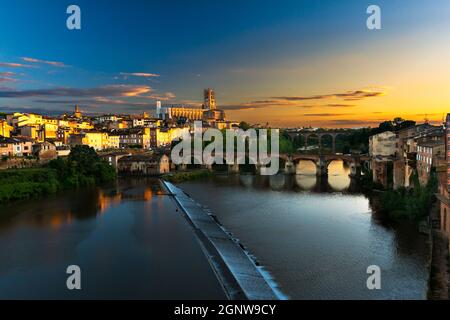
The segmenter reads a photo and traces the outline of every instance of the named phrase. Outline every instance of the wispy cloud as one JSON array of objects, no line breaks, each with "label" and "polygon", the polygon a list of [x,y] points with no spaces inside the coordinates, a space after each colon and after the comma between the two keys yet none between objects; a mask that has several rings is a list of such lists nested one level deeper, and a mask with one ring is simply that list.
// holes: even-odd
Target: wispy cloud
[{"label": "wispy cloud", "polygon": [[377,127],[382,120],[361,120],[341,119],[329,119],[331,120],[327,120],[322,123],[324,125],[336,126],[343,127],[345,126],[350,127],[357,127],[355,126],[362,127]]},{"label": "wispy cloud", "polygon": [[229,110],[243,110],[263,108],[272,107],[292,107],[305,108],[305,109],[315,107],[312,105],[301,105],[300,106],[298,102],[294,102],[282,100],[259,100],[243,103],[234,104],[226,105],[222,105],[220,109]]},{"label": "wispy cloud", "polygon": [[141,85],[111,85],[107,86],[90,88],[71,88],[63,87],[47,89],[23,90],[0,90],[0,98],[16,98],[49,97],[73,97],[77,98],[92,97],[137,97],[152,91],[152,87]]},{"label": "wispy cloud", "polygon": [[114,98],[102,97],[92,97],[94,98],[74,99],[76,98],[70,99],[39,99],[33,100],[33,102],[43,104],[71,105],[83,105],[92,107],[103,106],[110,106],[115,105],[115,106],[138,107],[148,107],[150,103],[138,102],[131,102],[126,100]]},{"label": "wispy cloud", "polygon": [[387,93],[379,91],[363,90],[357,90],[355,91],[349,91],[342,93],[325,94],[321,95],[305,96],[285,96],[273,97],[273,99],[283,100],[290,101],[295,101],[316,100],[320,100],[338,98],[350,101],[362,100],[367,98],[383,96]]},{"label": "wispy cloud", "polygon": [[32,68],[32,66],[24,64],[18,63],[1,62],[0,63],[0,67],[17,68]]},{"label": "wispy cloud", "polygon": [[[331,103],[322,105],[314,104],[324,100],[337,99],[343,102],[346,101],[356,101],[374,97],[379,97],[387,94],[383,91],[369,90],[356,90],[339,93],[305,96],[276,96],[267,98],[267,99],[221,106],[224,110],[240,110],[273,107],[287,107],[310,108],[330,107],[331,108],[349,108],[354,107],[357,105],[345,103]],[[307,101],[311,101],[313,104],[304,105],[301,103]]]},{"label": "wispy cloud", "polygon": [[128,76],[139,77],[149,78],[156,77],[160,77],[160,75],[158,74],[151,73],[137,72],[131,73],[121,72],[120,75],[128,77]]},{"label": "wispy cloud", "polygon": [[0,77],[11,77],[15,75],[15,73],[13,72],[0,72]]},{"label": "wispy cloud", "polygon": [[324,105],[324,107],[339,108],[351,108],[356,106],[357,105],[343,104],[328,104]]},{"label": "wispy cloud", "polygon": [[22,60],[29,63],[43,64],[50,65],[56,67],[65,67],[68,65],[66,65],[62,62],[53,61],[37,59],[36,58],[24,57],[23,56]]},{"label": "wispy cloud", "polygon": [[13,78],[7,77],[1,77],[0,75],[0,83],[3,82],[16,82],[17,80]]},{"label": "wispy cloud", "polygon": [[165,92],[167,93],[160,94],[156,94],[156,93],[151,95],[145,96],[142,97],[144,98],[153,100],[157,100],[166,101],[173,100],[177,97],[176,96],[174,93],[170,92]]},{"label": "wispy cloud", "polygon": [[304,114],[301,116],[310,117],[330,117],[343,116],[354,115],[352,114],[347,114],[349,113],[344,114],[332,113],[312,113],[308,114]]}]

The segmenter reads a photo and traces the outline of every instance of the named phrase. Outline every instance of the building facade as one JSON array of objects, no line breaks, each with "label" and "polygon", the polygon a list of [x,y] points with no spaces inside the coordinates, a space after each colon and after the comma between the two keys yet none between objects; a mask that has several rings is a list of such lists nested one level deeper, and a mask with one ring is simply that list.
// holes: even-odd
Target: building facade
[{"label": "building facade", "polygon": [[4,120],[0,119],[0,136],[8,138],[11,136],[11,130],[12,132],[14,128],[8,124],[6,120]]},{"label": "building facade", "polygon": [[435,141],[430,141],[418,142],[417,147],[416,164],[417,172],[420,184],[423,186],[427,184],[430,178],[432,172],[432,168],[436,168],[437,158],[445,154],[445,145],[439,140]]},{"label": "building facade", "polygon": [[41,160],[51,160],[57,158],[58,154],[57,153],[56,147],[55,145],[51,143],[46,141],[47,142],[37,143],[33,145],[33,155]]},{"label": "building facade", "polygon": [[[445,126],[445,151],[444,156],[440,157],[440,161],[437,166],[437,170],[439,182],[439,191],[437,196],[440,202],[440,229],[449,239],[450,233],[450,168],[450,114],[447,114]],[[449,244],[449,251],[450,249],[450,242]]]},{"label": "building facade", "polygon": [[160,155],[154,154],[152,155],[133,155],[121,157],[118,161],[118,169],[119,173],[127,174],[142,175],[160,175],[165,173],[169,173],[170,169],[169,157],[166,155]]}]

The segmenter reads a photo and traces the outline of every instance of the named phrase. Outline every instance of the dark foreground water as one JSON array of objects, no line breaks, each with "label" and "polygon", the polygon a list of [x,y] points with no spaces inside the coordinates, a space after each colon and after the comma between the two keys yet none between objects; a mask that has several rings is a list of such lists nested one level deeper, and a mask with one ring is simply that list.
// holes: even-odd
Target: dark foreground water
[{"label": "dark foreground water", "polygon": [[[47,198],[0,208],[0,298],[51,298],[74,299],[80,298],[201,299],[226,298],[200,247],[193,232],[168,195],[162,195],[158,180],[121,180],[116,186],[66,193]],[[375,199],[370,199],[358,191],[358,186],[348,178],[348,170],[341,162],[331,163],[329,180],[317,181],[312,166],[302,163],[296,176],[261,177],[249,175],[220,176],[179,185],[199,202],[208,207],[228,230],[234,233],[267,270],[284,294],[293,299],[426,299],[428,273],[427,269],[428,253],[425,236],[419,234],[413,226],[392,224],[374,211]],[[66,268],[70,265],[80,265],[82,272],[82,291],[69,291],[66,287]],[[366,288],[367,268],[370,264],[381,267],[381,291],[371,291]]]},{"label": "dark foreground water", "polygon": [[[330,176],[327,180],[317,181],[313,167],[302,163],[299,176],[283,176],[263,177],[249,175],[219,176],[205,180],[183,183],[179,186],[217,215],[220,222],[237,237],[270,273],[282,292],[292,299],[426,299],[428,272],[427,268],[428,250],[425,236],[418,233],[415,227],[407,225],[397,226],[388,222],[372,209],[375,201],[358,192],[358,186],[348,178],[348,169],[340,162],[333,162],[330,167]],[[381,267],[381,290],[369,291],[366,286],[367,268],[370,264]]]},{"label": "dark foreground water", "polygon": [[[24,298],[43,299],[75,299],[79,298],[96,299],[223,299],[225,296],[190,227],[178,212],[170,197],[161,194],[159,181],[143,179],[139,180],[122,181],[115,187],[71,192],[47,198],[0,208],[0,299]],[[66,268],[70,265],[78,265],[81,269],[82,291],[69,291],[66,286]]]}]

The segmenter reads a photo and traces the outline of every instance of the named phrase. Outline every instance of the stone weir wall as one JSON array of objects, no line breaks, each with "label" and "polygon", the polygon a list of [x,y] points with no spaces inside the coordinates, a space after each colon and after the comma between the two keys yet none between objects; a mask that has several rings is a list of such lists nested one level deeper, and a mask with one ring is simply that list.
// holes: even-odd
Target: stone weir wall
[{"label": "stone weir wall", "polygon": [[163,181],[163,184],[172,195],[178,207],[180,207],[186,218],[193,228],[208,259],[224,289],[228,297],[233,300],[276,300],[283,299],[282,295],[269,285],[268,281],[263,275],[255,263],[243,249],[240,244],[227,233],[213,217],[206,213],[204,209],[183,191],[169,182]]}]

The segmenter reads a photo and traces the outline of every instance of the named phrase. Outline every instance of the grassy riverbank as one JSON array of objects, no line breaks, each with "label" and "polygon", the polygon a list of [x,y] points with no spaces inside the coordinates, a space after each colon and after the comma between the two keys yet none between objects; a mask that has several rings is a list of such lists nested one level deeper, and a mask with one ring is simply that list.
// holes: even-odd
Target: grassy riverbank
[{"label": "grassy riverbank", "polygon": [[214,175],[215,174],[210,171],[201,169],[203,170],[188,171],[184,172],[176,172],[167,174],[162,177],[165,180],[174,183],[179,183],[183,182],[190,181],[207,177]]},{"label": "grassy riverbank", "polygon": [[3,203],[26,199],[37,198],[37,197],[54,193],[60,190],[60,184],[58,180],[58,175],[56,170],[48,168],[38,168],[36,169],[17,169],[0,171],[0,203]]},{"label": "grassy riverbank", "polygon": [[100,158],[93,149],[85,146],[76,146],[72,151],[69,157],[65,159],[61,158],[51,161],[46,167],[31,169],[24,169],[4,170],[0,171],[0,203],[6,203],[21,200],[34,199],[43,196],[55,193],[61,190],[92,186],[114,180],[116,176],[115,171],[111,166]]}]

